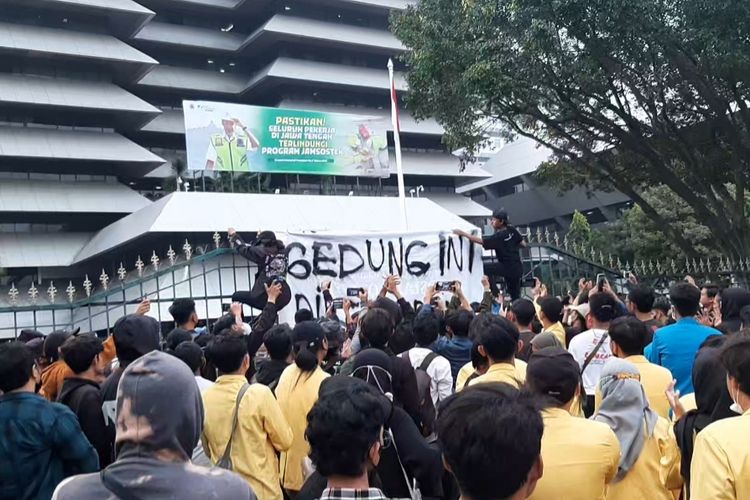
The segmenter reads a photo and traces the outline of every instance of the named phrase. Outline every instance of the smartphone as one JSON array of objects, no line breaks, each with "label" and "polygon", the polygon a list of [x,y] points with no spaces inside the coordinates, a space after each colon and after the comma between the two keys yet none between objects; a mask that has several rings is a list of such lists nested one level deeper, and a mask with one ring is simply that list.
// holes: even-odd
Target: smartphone
[{"label": "smartphone", "polygon": [[436,285],[436,291],[441,292],[453,292],[454,288],[454,286],[453,282],[447,281],[445,282],[437,282]]},{"label": "smartphone", "polygon": [[534,288],[536,285],[536,278],[533,276],[523,279],[522,283],[522,287],[525,288]]},{"label": "smartphone", "polygon": [[605,281],[606,283],[606,276],[604,273],[600,273],[596,275],[597,290],[602,293],[604,286]]},{"label": "smartphone", "polygon": [[231,304],[229,303],[222,303],[222,312],[224,312],[225,313],[230,311]]},{"label": "smartphone", "polygon": [[344,299],[342,298],[334,298],[332,302],[332,306],[336,309],[340,309],[343,308]]},{"label": "smartphone", "polygon": [[352,288],[347,288],[346,292],[346,296],[349,297],[359,297],[359,294],[364,292],[364,289],[360,287],[356,287]]}]

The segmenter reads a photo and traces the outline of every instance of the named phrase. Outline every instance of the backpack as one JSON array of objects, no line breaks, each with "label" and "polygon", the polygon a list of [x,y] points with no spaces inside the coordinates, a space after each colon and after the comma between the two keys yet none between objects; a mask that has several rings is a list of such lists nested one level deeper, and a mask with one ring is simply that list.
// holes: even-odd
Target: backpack
[{"label": "backpack", "polygon": [[[431,436],[435,432],[436,410],[431,397],[431,388],[432,380],[427,370],[434,359],[438,357],[437,353],[432,352],[427,355],[423,361],[415,370],[415,374],[418,388],[419,406],[419,414],[422,425],[422,432],[425,437]],[[411,360],[407,351],[406,356],[411,365]]]}]

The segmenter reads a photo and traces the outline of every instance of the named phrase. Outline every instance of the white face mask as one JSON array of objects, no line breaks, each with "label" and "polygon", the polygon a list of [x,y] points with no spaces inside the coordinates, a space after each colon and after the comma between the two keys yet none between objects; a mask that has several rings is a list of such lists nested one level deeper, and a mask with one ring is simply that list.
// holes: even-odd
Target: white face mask
[{"label": "white face mask", "polygon": [[737,414],[741,415],[745,412],[741,406],[738,402],[739,396],[739,388],[736,393],[733,397],[730,393],[730,397],[732,397],[733,403],[730,407],[729,410]]}]

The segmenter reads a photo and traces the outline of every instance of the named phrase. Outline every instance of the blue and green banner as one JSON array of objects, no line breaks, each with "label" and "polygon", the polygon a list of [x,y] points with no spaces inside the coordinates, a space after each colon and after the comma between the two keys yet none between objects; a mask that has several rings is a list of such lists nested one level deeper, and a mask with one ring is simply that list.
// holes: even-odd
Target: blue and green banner
[{"label": "blue and green banner", "polygon": [[297,110],[200,101],[183,101],[188,169],[226,171],[349,176],[386,177],[390,175],[386,132],[389,124],[383,118],[304,110]]}]

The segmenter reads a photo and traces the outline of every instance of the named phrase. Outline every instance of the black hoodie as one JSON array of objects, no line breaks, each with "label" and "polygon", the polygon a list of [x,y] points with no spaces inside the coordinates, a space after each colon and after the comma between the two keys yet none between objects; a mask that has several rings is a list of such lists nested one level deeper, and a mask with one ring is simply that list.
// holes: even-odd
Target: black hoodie
[{"label": "black hoodie", "polygon": [[98,454],[100,467],[105,468],[111,463],[112,459],[111,441],[108,434],[106,421],[102,409],[102,400],[98,383],[82,378],[72,377],[64,380],[61,392],[58,396],[57,402],[64,404],[69,407],[78,418],[81,428],[89,441],[96,449]]},{"label": "black hoodie", "polygon": [[203,406],[199,390],[189,369],[181,360],[161,352],[152,352],[134,361],[124,370],[119,384],[117,402],[117,460],[99,474],[89,474],[73,477],[60,484],[53,498],[60,500],[96,500],[113,497],[128,500],[193,499],[199,500],[220,499],[255,500],[255,496],[247,482],[239,476],[223,469],[198,467],[190,463],[190,457],[199,440],[203,423]]}]

